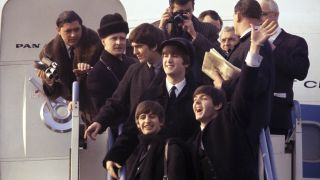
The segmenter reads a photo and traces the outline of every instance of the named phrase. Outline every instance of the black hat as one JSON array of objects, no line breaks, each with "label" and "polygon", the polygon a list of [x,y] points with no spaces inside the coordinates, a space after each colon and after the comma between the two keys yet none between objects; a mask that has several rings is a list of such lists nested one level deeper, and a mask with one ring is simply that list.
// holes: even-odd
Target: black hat
[{"label": "black hat", "polygon": [[124,20],[120,14],[116,13],[112,14],[108,14],[103,17],[102,18],[100,22],[100,27],[98,30],[98,31],[100,38],[103,38],[111,34],[116,33],[123,32],[127,34],[129,32],[128,23],[124,21]]},{"label": "black hat", "polygon": [[185,51],[185,53],[189,56],[191,61],[190,60],[190,64],[195,57],[195,51],[193,46],[190,41],[184,38],[178,37],[175,38],[172,38],[163,42],[160,46],[160,50],[162,51],[165,46],[171,45],[176,46],[180,48]]}]

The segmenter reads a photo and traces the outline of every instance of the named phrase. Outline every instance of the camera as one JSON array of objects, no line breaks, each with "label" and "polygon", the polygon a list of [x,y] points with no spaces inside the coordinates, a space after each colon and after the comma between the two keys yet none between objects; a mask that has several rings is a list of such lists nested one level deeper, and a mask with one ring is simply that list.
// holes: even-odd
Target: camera
[{"label": "camera", "polygon": [[177,25],[183,23],[184,20],[187,19],[186,12],[184,11],[176,11],[178,12],[174,12],[170,18],[168,22],[168,23],[172,23]]},{"label": "camera", "polygon": [[42,70],[44,71],[47,78],[56,80],[59,79],[57,68],[58,68],[58,64],[55,62],[46,57],[45,57],[40,60],[34,61],[34,67],[37,69]]},{"label": "camera", "polygon": [[176,11],[178,12],[174,12],[168,21],[168,32],[170,37],[180,37],[185,38],[190,40],[191,38],[191,37],[188,33],[184,31],[182,27],[182,22],[183,24],[184,20],[188,19],[186,11]]}]

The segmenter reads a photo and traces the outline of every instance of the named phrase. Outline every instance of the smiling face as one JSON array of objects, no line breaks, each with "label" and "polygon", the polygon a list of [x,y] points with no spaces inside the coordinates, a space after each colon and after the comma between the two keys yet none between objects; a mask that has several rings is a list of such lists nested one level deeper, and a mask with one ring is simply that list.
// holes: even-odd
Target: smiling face
[{"label": "smiling face", "polygon": [[74,46],[80,41],[82,34],[82,27],[79,21],[74,21],[70,23],[65,23],[60,27],[57,28],[58,34],[60,35],[64,42],[66,44],[69,46]]},{"label": "smiling face", "polygon": [[214,105],[211,97],[204,93],[201,93],[194,95],[193,102],[193,109],[195,116],[196,120],[200,122],[202,128],[203,126],[203,129],[206,125],[218,115],[218,113],[222,106],[222,104]]},{"label": "smiling face", "polygon": [[169,81],[174,84],[174,82],[179,82],[185,78],[186,69],[188,66],[188,65],[184,63],[184,60],[182,56],[182,51],[179,51],[176,47],[172,46],[168,45],[170,46],[165,46],[162,51],[163,63],[163,68]]},{"label": "smiling face", "polygon": [[211,120],[215,115],[216,113],[211,97],[203,93],[202,93],[195,95],[193,99],[193,110],[195,114],[196,120],[200,121],[201,122],[207,122]]},{"label": "smiling face", "polygon": [[143,113],[138,116],[136,121],[138,129],[145,135],[150,134],[156,134],[160,131],[162,124],[160,121],[159,117],[155,114],[151,112],[149,113]]},{"label": "smiling face", "polygon": [[104,49],[108,52],[114,56],[119,57],[121,57],[122,53],[123,55],[126,49],[126,33],[122,32],[119,33],[114,33],[107,36],[101,39],[103,46],[104,44]]}]

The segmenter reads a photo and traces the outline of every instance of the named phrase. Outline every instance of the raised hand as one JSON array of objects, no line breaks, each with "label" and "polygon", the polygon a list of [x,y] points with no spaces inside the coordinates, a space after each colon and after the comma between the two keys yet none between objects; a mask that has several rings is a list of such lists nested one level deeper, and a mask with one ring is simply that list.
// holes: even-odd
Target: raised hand
[{"label": "raised hand", "polygon": [[251,24],[250,24],[252,29],[251,34],[251,44],[258,46],[263,46],[263,43],[271,36],[276,33],[276,28],[277,30],[278,25],[276,21],[271,21],[267,19],[263,23],[259,28],[257,28]]}]

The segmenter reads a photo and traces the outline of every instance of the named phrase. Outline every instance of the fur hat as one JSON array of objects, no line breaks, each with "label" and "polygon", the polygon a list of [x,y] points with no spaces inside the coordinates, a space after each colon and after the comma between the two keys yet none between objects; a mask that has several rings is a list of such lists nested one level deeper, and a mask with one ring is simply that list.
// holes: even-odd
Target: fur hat
[{"label": "fur hat", "polygon": [[102,18],[100,22],[100,27],[98,30],[98,31],[100,38],[103,38],[111,34],[116,33],[123,32],[127,34],[129,32],[128,23],[125,21],[124,20],[120,14],[116,13],[112,14],[108,14],[103,17]]},{"label": "fur hat", "polygon": [[160,47],[161,52],[165,46],[171,45],[176,46],[182,49],[189,57],[191,61],[190,60],[190,64],[192,64],[192,62],[195,57],[195,51],[193,46],[190,41],[184,38],[179,37],[173,38],[172,38],[163,42]]}]

